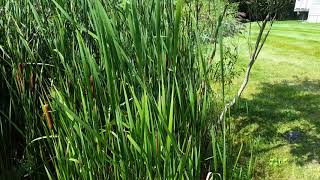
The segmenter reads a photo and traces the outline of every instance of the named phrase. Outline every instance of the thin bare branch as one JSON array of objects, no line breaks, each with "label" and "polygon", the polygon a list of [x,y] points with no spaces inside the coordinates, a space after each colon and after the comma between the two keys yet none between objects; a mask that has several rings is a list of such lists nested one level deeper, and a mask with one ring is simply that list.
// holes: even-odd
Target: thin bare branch
[{"label": "thin bare branch", "polygon": [[258,56],[263,47],[272,28],[273,23],[276,17],[276,15],[274,15],[274,16],[270,22],[270,26],[268,30],[261,43],[261,45],[256,55],[256,60]]},{"label": "thin bare branch", "polygon": [[[270,20],[269,20],[269,16],[268,14],[262,23],[262,24],[260,28],[259,34],[257,38],[255,48],[253,52],[250,57],[250,61],[247,67],[247,68],[244,79],[237,93],[231,101],[225,105],[219,117],[218,122],[219,123],[224,120],[225,115],[230,107],[232,107],[241,96],[247,85],[249,81],[251,70],[265,42],[269,34],[273,23],[275,18],[275,16]],[[269,21],[270,21],[271,26],[270,27],[268,30],[268,31],[264,37],[263,36],[266,26]]]}]

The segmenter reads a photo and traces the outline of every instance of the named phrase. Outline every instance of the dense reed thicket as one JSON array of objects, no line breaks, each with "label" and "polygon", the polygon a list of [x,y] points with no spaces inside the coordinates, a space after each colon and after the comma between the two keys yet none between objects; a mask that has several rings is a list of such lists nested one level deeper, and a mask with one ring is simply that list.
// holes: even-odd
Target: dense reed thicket
[{"label": "dense reed thicket", "polygon": [[[132,0],[128,1],[84,0],[71,1],[63,0],[44,1],[40,0],[1,0],[0,5],[0,26],[1,84],[0,124],[1,152],[0,173],[2,177],[14,176],[37,178],[47,177],[51,179],[199,179],[205,177],[210,171],[218,178],[244,177],[249,178],[252,167],[246,168],[248,172],[244,173],[237,164],[241,150],[231,150],[227,142],[225,122],[216,127],[219,109],[225,100],[217,97],[211,86],[212,73],[221,67],[220,76],[224,87],[223,48],[223,19],[226,15],[227,5],[224,1],[217,0],[210,3],[210,17],[207,31],[211,33],[215,45],[208,50],[199,31],[199,19],[200,9],[195,2],[164,0]],[[218,39],[220,46],[220,56],[215,56],[216,52]],[[217,61],[221,62],[221,66],[213,66]]]}]

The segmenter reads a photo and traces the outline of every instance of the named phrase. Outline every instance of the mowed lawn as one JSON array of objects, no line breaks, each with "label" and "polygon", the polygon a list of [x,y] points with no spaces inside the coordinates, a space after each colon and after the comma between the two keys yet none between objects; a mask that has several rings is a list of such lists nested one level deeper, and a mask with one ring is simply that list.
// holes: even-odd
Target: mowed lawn
[{"label": "mowed lawn", "polygon": [[[269,38],[253,69],[249,84],[243,95],[239,108],[236,109],[234,132],[237,132],[236,136],[248,142],[253,140],[255,145],[255,152],[257,156],[256,167],[256,179],[320,179],[320,24],[313,24],[295,21],[283,21],[275,23]],[[246,46],[243,46],[241,56],[241,64],[245,67],[248,62]],[[293,136],[287,135],[293,131]]]}]

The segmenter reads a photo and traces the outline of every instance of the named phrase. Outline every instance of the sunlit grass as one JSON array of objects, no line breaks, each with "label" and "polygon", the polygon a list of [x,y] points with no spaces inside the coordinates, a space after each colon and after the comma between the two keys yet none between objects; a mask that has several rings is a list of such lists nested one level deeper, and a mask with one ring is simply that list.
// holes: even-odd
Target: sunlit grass
[{"label": "sunlit grass", "polygon": [[[255,137],[258,142],[257,150],[258,154],[257,174],[257,178],[277,179],[317,179],[320,177],[319,154],[319,115],[320,90],[320,25],[293,21],[284,21],[282,22],[276,22],[259,60],[258,60],[253,69],[251,80],[247,90],[244,94],[239,110],[237,110],[239,115],[236,121],[236,127],[240,132],[236,137]],[[289,131],[298,131],[303,133],[303,136],[291,145],[285,137],[285,133]],[[246,64],[244,57],[241,63]],[[243,57],[247,54],[243,53]]]}]

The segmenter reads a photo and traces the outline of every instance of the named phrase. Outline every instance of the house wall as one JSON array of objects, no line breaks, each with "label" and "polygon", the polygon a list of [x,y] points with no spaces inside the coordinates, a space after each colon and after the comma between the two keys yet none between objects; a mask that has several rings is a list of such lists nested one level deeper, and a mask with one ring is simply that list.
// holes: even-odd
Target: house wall
[{"label": "house wall", "polygon": [[312,0],[312,3],[309,10],[308,21],[309,22],[313,22],[320,23],[320,0]]},{"label": "house wall", "polygon": [[296,0],[295,7],[294,11],[298,12],[302,12],[309,11],[309,10],[312,0]]}]

